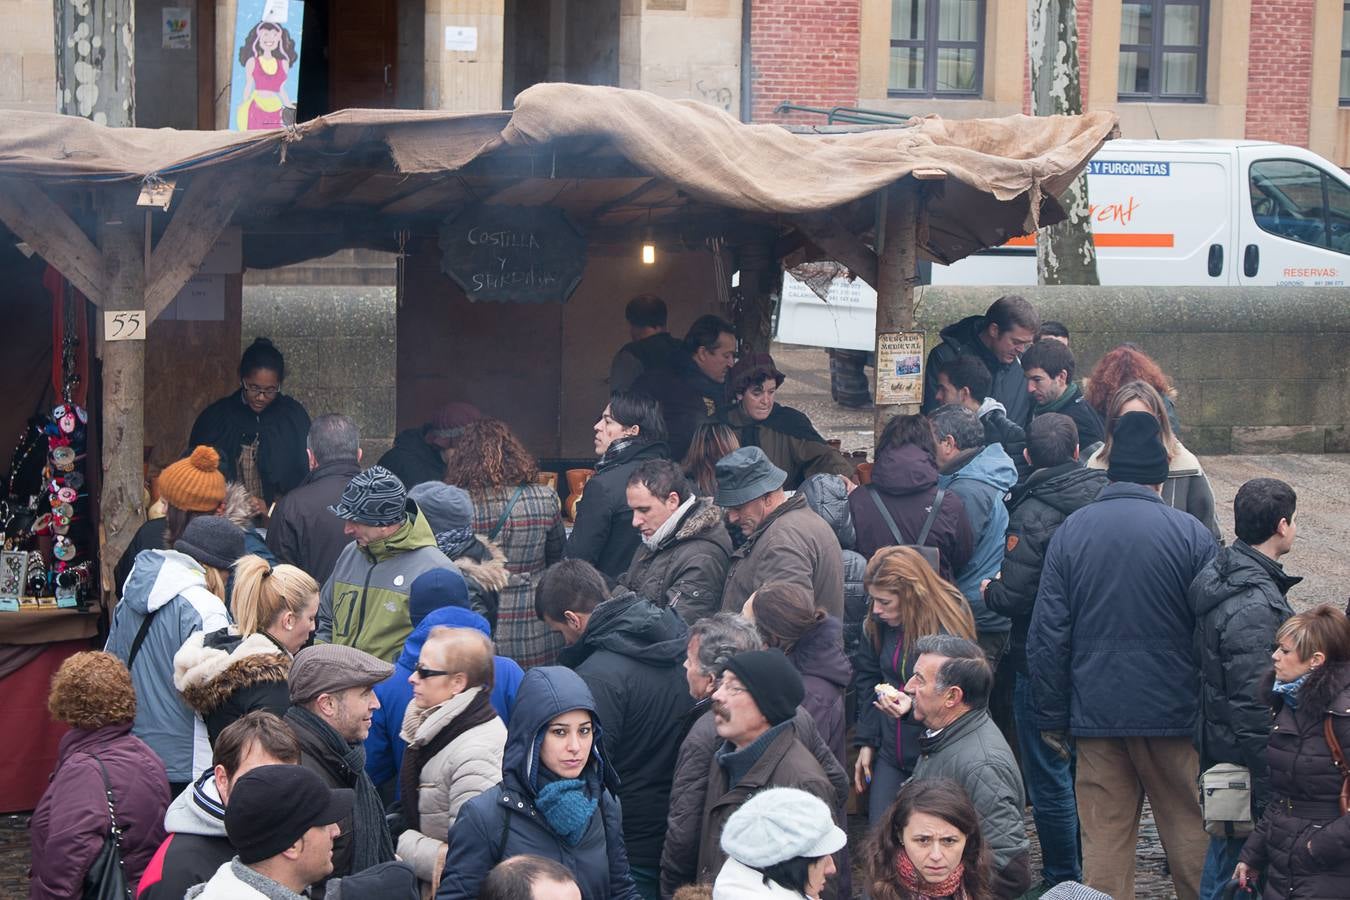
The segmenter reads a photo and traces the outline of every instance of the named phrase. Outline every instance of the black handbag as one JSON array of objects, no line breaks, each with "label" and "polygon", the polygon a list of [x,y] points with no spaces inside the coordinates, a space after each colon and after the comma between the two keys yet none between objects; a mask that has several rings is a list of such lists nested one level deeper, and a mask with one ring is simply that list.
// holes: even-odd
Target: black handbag
[{"label": "black handbag", "polygon": [[120,840],[121,831],[117,823],[113,795],[106,770],[99,757],[90,755],[98,763],[105,788],[111,825],[108,836],[86,875],[84,881],[83,900],[130,900],[132,892],[123,862]]}]

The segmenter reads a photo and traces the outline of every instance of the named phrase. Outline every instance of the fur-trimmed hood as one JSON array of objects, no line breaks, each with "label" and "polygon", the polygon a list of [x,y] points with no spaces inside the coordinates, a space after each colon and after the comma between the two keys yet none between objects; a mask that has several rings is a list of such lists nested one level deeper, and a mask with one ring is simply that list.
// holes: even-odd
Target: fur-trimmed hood
[{"label": "fur-trimmed hood", "polygon": [[482,534],[474,534],[474,542],[467,553],[453,558],[453,562],[466,580],[473,579],[484,591],[499,592],[509,584],[510,574],[507,568],[507,557],[498,545]]},{"label": "fur-trimmed hood", "polygon": [[227,628],[208,635],[198,632],[191,635],[174,657],[174,684],[192,709],[204,716],[216,710],[237,691],[259,684],[286,682],[291,664],[291,656],[265,635],[260,633],[242,637]]},{"label": "fur-trimmed hood", "polygon": [[723,522],[723,510],[715,505],[710,498],[698,497],[674,533],[666,537],[656,549],[657,553],[674,545],[695,539],[702,539],[725,545],[728,552],[731,550],[729,537],[724,541],[722,537],[726,530],[718,531]]}]

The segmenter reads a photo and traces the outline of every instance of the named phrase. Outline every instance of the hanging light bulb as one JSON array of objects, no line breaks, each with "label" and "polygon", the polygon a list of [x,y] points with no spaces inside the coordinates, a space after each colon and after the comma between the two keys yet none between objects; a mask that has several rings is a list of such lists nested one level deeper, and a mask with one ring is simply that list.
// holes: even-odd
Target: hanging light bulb
[{"label": "hanging light bulb", "polygon": [[655,246],[649,236],[642,245],[641,252],[642,263],[646,265],[653,265],[655,262]]}]

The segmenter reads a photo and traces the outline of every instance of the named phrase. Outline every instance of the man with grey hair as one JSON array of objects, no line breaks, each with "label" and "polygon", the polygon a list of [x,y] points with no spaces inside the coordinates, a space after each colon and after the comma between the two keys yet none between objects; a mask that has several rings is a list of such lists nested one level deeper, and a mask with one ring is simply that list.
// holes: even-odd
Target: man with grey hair
[{"label": "man with grey hair", "polygon": [[927,727],[919,742],[919,758],[912,777],[917,780],[947,778],[961,785],[972,801],[980,820],[981,830],[992,852],[993,897],[1018,898],[1032,886],[1029,847],[1023,819],[1025,796],[1016,758],[986,709],[994,676],[982,649],[971,641],[948,635],[931,635],[916,641],[913,673],[903,689],[913,702],[913,717]]},{"label": "man with grey hair", "polygon": [[994,613],[985,605],[980,588],[982,581],[994,578],[1000,570],[1004,553],[1008,514],[1004,498],[1018,480],[1014,462],[999,444],[985,444],[984,428],[977,415],[963,405],[947,404],[931,413],[939,475],[938,486],[956,494],[962,501],[974,540],[972,555],[965,565],[953,573],[958,587],[969,603],[975,618],[978,640],[991,665],[996,668],[1008,645],[1011,626],[1009,618]]},{"label": "man with grey hair", "polygon": [[[661,865],[661,897],[670,898],[678,887],[696,882],[698,856],[709,769],[716,750],[720,744],[712,711],[712,696],[730,660],[739,653],[763,649],[763,643],[753,623],[736,614],[723,612],[691,624],[685,670],[691,696],[697,701],[686,717],[687,731],[677,757]],[[820,764],[835,791],[836,809],[841,811],[848,798],[848,777],[819,733],[811,716],[799,706],[792,723],[797,737]]]},{"label": "man with grey hair", "polygon": [[267,535],[267,545],[279,561],[300,567],[322,585],[331,574],[338,557],[351,539],[344,531],[343,522],[332,515],[328,507],[338,503],[346,486],[360,470],[361,453],[359,428],[351,418],[338,414],[326,414],[313,419],[307,438],[307,453],[310,471],[301,485],[278,500],[272,513]]}]

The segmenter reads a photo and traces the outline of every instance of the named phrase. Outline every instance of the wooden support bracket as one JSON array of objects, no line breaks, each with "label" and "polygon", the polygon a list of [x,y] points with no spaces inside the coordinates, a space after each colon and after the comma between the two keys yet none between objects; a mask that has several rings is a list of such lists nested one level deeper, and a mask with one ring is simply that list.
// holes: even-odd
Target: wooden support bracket
[{"label": "wooden support bracket", "polygon": [[846,228],[829,212],[807,214],[793,218],[793,224],[815,244],[874,288],[878,287],[878,262],[876,253]]},{"label": "wooden support bracket", "polygon": [[77,289],[95,305],[102,306],[107,300],[110,282],[109,270],[104,256],[84,232],[64,211],[33,182],[14,178],[0,178],[0,220],[62,274]]},{"label": "wooden support bracket", "polygon": [[229,222],[239,202],[243,181],[236,172],[228,174],[213,170],[205,170],[195,175],[163,235],[149,257],[145,280],[145,306],[148,321],[154,321],[167,307],[194,274]]}]

